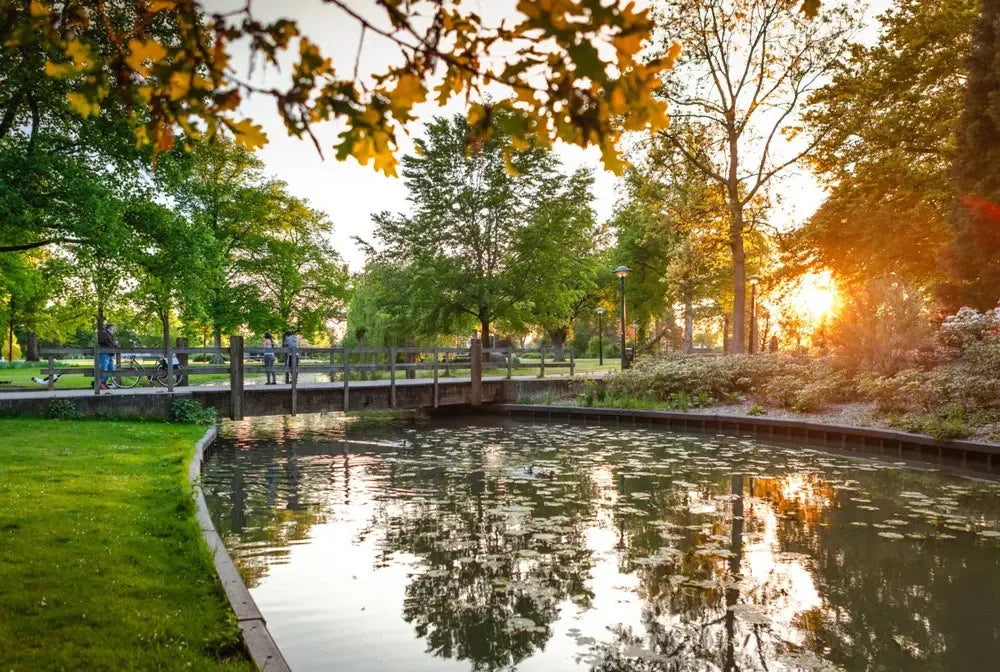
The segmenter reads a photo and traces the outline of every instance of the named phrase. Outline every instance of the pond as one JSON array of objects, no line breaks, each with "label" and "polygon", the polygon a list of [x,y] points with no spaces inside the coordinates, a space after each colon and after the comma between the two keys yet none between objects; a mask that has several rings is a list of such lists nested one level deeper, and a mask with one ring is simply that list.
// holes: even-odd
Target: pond
[{"label": "pond", "polygon": [[212,518],[293,670],[411,671],[716,670],[978,670],[1000,655],[1000,486],[896,463],[732,437],[601,426],[531,424],[490,417],[406,421],[330,415],[256,419],[226,424],[205,465],[203,479]]}]

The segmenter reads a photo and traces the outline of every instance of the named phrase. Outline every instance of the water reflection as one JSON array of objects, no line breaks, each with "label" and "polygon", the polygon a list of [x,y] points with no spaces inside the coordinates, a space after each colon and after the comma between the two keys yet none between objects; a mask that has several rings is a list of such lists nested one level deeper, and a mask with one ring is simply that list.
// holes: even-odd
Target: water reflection
[{"label": "water reflection", "polygon": [[349,669],[468,670],[818,670],[979,669],[978,662],[1000,654],[1000,583],[993,578],[1000,546],[991,536],[1000,519],[996,486],[880,463],[720,437],[686,437],[649,431],[499,423],[363,423],[334,416],[231,423],[207,464],[204,478],[214,519],[295,669],[324,669],[337,660]]}]

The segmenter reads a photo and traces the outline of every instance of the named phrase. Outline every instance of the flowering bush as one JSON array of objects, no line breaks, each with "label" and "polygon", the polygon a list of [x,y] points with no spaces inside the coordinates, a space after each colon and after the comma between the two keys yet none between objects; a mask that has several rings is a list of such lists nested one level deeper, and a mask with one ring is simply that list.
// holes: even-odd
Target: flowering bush
[{"label": "flowering bush", "polygon": [[938,339],[945,345],[956,348],[964,348],[974,343],[988,339],[1000,338],[1000,305],[996,308],[983,312],[967,307],[963,307],[955,314],[947,317],[942,323],[938,331]]}]

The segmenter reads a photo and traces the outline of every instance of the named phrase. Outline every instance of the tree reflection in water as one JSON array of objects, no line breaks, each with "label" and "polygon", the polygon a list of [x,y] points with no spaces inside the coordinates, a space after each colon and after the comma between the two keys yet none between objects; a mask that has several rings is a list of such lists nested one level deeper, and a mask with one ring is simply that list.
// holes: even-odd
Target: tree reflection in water
[{"label": "tree reflection in water", "polygon": [[265,581],[270,564],[287,561],[288,546],[308,542],[313,526],[335,524],[345,511],[364,512],[353,542],[371,545],[374,568],[409,567],[401,616],[435,659],[465,660],[472,670],[534,669],[572,638],[577,644],[556,669],[663,671],[667,670],[980,669],[977,663],[1000,655],[1000,582],[993,581],[1000,545],[975,533],[999,527],[998,488],[871,461],[856,461],[797,448],[762,446],[749,441],[611,429],[513,424],[399,426],[301,419],[264,432],[255,424],[232,425],[205,469],[213,517],[250,582]]}]

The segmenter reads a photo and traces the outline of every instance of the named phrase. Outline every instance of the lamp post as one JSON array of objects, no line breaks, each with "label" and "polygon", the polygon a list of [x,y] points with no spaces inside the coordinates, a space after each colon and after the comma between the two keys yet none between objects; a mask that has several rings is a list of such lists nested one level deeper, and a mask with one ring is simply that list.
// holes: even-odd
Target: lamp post
[{"label": "lamp post", "polygon": [[603,367],[603,315],[606,311],[602,306],[598,306],[596,309],[599,321],[599,365]]},{"label": "lamp post", "polygon": [[749,347],[748,351],[750,355],[755,354],[757,334],[756,291],[757,286],[760,280],[760,276],[755,274],[750,276],[748,280],[751,286],[751,323],[749,331],[750,337]]},{"label": "lamp post", "polygon": [[621,323],[621,331],[620,335],[621,343],[621,369],[624,370],[628,367],[626,352],[626,309],[625,278],[630,274],[630,270],[627,266],[621,265],[613,271],[620,279],[621,303],[620,315]]}]

